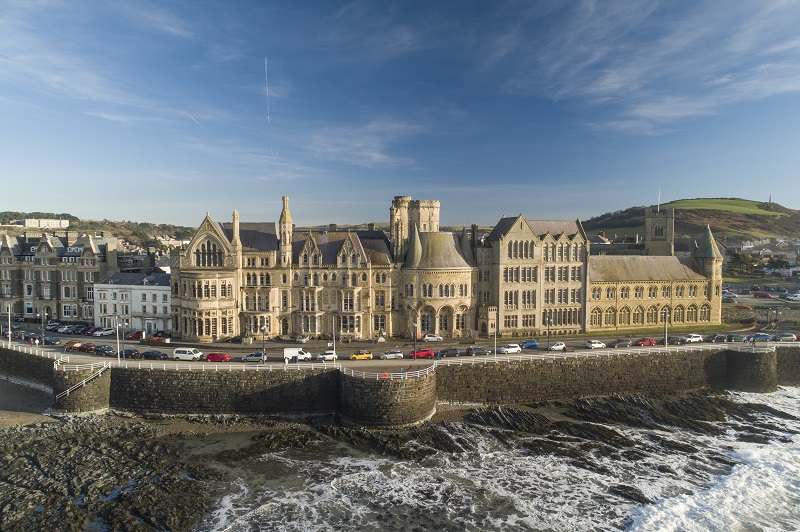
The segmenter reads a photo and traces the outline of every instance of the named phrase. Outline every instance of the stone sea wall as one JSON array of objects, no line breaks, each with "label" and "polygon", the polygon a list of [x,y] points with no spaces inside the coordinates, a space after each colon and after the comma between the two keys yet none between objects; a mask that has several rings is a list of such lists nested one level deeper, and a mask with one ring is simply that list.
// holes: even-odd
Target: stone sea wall
[{"label": "stone sea wall", "polygon": [[[423,422],[435,413],[437,402],[494,405],[509,405],[619,394],[669,392],[711,387],[760,392],[774,391],[779,385],[800,385],[800,345],[781,345],[776,352],[760,353],[703,350],[679,352],[602,356],[495,363],[490,358],[479,364],[441,365],[427,375],[399,380],[352,377],[332,368],[307,370],[281,368],[273,371],[213,370],[176,370],[112,367],[84,387],[79,388],[57,402],[56,406],[66,412],[85,412],[111,408],[139,413],[268,415],[336,412],[354,423],[376,427],[398,427]],[[53,370],[53,359],[0,348],[0,374],[46,385],[58,393],[98,372]]]}]

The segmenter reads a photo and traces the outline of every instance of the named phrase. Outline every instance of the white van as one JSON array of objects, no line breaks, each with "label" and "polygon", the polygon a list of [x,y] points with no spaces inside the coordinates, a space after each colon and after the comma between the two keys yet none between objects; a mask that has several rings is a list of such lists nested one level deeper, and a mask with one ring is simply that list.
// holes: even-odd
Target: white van
[{"label": "white van", "polygon": [[311,353],[302,348],[284,348],[284,362],[294,361],[295,356],[297,361],[311,361],[312,357]]},{"label": "white van", "polygon": [[204,354],[195,348],[176,348],[173,352],[173,359],[176,361],[182,360],[195,361],[199,361]]}]

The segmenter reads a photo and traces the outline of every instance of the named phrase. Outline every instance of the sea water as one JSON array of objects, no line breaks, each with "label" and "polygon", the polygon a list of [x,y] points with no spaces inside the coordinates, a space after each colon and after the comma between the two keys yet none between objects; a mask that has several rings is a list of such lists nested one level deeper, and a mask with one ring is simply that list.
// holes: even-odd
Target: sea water
[{"label": "sea water", "polygon": [[[202,522],[201,530],[509,530],[676,530],[799,530],[800,522],[800,388],[784,388],[772,394],[732,394],[735,402],[761,404],[769,407],[748,418],[719,423],[717,433],[698,432],[676,427],[638,428],[611,424],[607,425],[633,444],[621,450],[603,443],[556,434],[550,436],[568,449],[569,453],[537,454],[526,446],[542,436],[515,433],[510,441],[485,428],[465,423],[449,423],[444,426],[446,437],[471,443],[469,450],[459,453],[432,452],[422,460],[402,460],[358,450],[343,444],[326,442],[326,446],[309,451],[286,451],[267,453],[238,467],[234,462],[228,472],[235,481],[210,484],[215,509]],[[741,434],[760,434],[767,443],[755,443]]]}]

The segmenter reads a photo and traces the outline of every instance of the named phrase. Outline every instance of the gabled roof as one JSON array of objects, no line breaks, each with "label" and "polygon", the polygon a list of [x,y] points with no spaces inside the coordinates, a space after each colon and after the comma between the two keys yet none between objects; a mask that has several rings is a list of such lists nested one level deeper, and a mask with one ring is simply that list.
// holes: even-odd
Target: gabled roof
[{"label": "gabled roof", "polygon": [[698,273],[678,258],[673,256],[623,256],[602,255],[589,257],[588,277],[589,283],[615,282],[660,281],[697,281],[706,280],[706,277]]},{"label": "gabled roof", "polygon": [[[523,217],[532,232],[541,239],[548,233],[554,237],[564,234],[571,239],[577,234],[585,236],[582,226],[578,220],[528,220]],[[487,237],[487,241],[494,241],[499,240],[510,231],[516,221],[520,217],[502,218]]]},{"label": "gabled roof", "polygon": [[322,264],[336,265],[340,254],[344,251],[358,253],[365,261],[370,262],[373,266],[380,265],[390,265],[392,262],[388,239],[383,231],[331,231],[294,234],[292,246],[293,261],[299,263],[302,254],[308,243],[310,236],[320,253]]},{"label": "gabled roof", "polygon": [[[274,222],[241,222],[239,228],[239,235],[243,250],[248,251],[276,251],[278,248],[278,239],[276,225]],[[229,243],[233,238],[233,222],[226,222],[217,224]]]}]

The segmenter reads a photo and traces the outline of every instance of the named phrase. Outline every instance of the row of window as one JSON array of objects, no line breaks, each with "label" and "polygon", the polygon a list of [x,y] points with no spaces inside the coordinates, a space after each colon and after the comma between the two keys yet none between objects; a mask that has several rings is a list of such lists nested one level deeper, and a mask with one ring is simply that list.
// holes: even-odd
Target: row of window
[{"label": "row of window", "polygon": [[[430,298],[437,297],[441,298],[454,297],[469,297],[469,284],[444,284],[434,285],[430,283],[423,283],[421,286],[421,297],[426,298]],[[415,284],[407,282],[404,286],[404,295],[407,297],[414,297],[415,289]]]},{"label": "row of window", "polygon": [[711,307],[707,303],[699,307],[693,304],[686,307],[678,305],[671,309],[667,306],[661,307],[654,305],[647,308],[638,305],[632,309],[626,306],[618,310],[614,307],[610,307],[604,310],[599,308],[592,309],[590,316],[590,326],[598,327],[602,326],[631,325],[653,325],[666,322],[681,323],[708,322],[711,318]]},{"label": "row of window", "polygon": [[[688,297],[697,297],[698,289],[698,285],[691,285],[687,288],[682,285],[677,285],[674,290],[676,298],[684,297],[684,294],[688,294]],[[599,287],[593,287],[591,295],[593,300],[598,300],[602,299],[603,293],[603,288]],[[605,299],[615,299],[617,292],[616,287],[605,287]],[[619,290],[619,299],[630,299],[630,293],[631,287],[621,287]],[[671,298],[672,286],[666,285],[661,287],[661,298]],[[650,286],[648,289],[648,296],[650,299],[659,297],[659,286]],[[637,286],[633,288],[635,299],[643,299],[645,287],[641,286]],[[707,285],[703,285],[703,297],[707,297]]]},{"label": "row of window", "polygon": [[[542,244],[542,259],[546,262],[556,262],[583,261],[585,253],[585,245],[576,243],[572,244],[566,244],[562,243],[556,244]],[[536,259],[536,247],[534,241],[509,241],[507,247],[507,257],[510,259]]]}]

